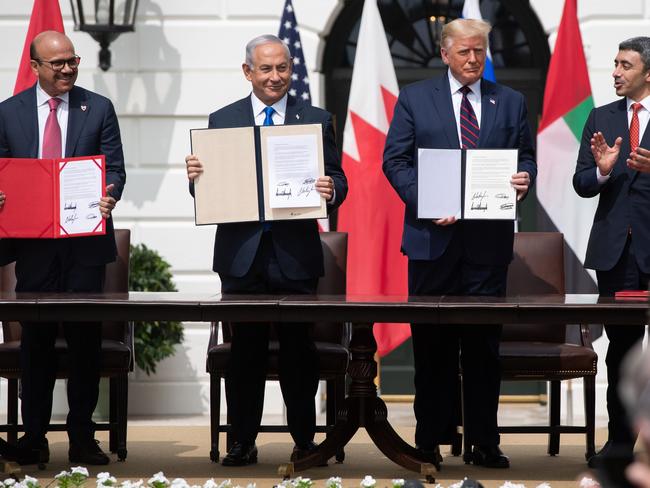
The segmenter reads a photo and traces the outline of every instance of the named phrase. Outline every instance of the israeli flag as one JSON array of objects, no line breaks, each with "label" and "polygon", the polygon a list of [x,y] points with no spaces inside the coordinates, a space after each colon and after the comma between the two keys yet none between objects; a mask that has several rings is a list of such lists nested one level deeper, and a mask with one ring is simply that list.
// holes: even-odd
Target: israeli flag
[{"label": "israeli flag", "polygon": [[[483,20],[481,14],[479,6],[479,0],[465,0],[462,11],[462,18]],[[487,80],[495,82],[496,81],[491,53],[488,46],[487,54],[483,76]]]}]

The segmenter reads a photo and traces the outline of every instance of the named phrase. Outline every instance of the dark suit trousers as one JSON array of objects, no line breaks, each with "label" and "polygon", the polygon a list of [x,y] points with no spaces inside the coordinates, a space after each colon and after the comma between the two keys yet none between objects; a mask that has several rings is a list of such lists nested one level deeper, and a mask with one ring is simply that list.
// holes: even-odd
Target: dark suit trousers
[{"label": "dark suit trousers", "polygon": [[[609,419],[608,426],[608,439],[614,442],[633,446],[636,438],[628,421],[627,416],[618,394],[621,364],[625,355],[637,342],[643,338],[645,326],[615,325],[604,325],[609,341],[606,359],[608,384],[607,391],[607,406]],[[642,272],[638,265],[631,242],[633,236],[629,235],[621,257],[614,268],[608,271],[597,271],[599,293],[603,296],[612,296],[616,291],[629,290],[648,289],[650,275]]]},{"label": "dark suit trousers", "polygon": [[[259,322],[233,323],[232,329],[231,357],[226,376],[226,395],[228,412],[231,422],[234,441],[247,444],[255,441],[261,423],[268,358],[268,347],[271,323],[263,320]],[[318,358],[312,336],[313,325],[309,323],[274,323],[274,327],[280,344],[279,361],[279,380],[287,411],[287,418],[289,429],[295,443],[301,447],[314,439],[315,428],[315,396],[318,385]],[[291,280],[284,276],[277,261],[270,232],[265,232],[250,270],[246,275],[240,278],[221,276],[223,293],[274,294],[281,293],[294,294],[312,294],[316,291],[317,279],[301,280]]]},{"label": "dark suit trousers", "polygon": [[[415,438],[416,445],[422,448],[429,449],[438,444],[450,443],[461,418],[461,407],[459,403],[459,361],[462,368],[464,409],[464,431],[470,443],[476,445],[498,445],[497,415],[500,386],[499,343],[502,325],[451,325],[411,324],[415,369],[415,396],[414,409],[417,422]],[[436,295],[501,296],[505,295],[507,266],[490,266],[474,264],[464,257],[461,236],[455,236],[441,257],[433,261],[409,260],[409,295]]]},{"label": "dark suit trousers", "polygon": [[[51,415],[53,389],[56,377],[56,365],[55,342],[58,332],[59,324],[55,322],[22,322],[22,332],[20,356],[22,372],[22,415],[27,438],[39,439],[46,435]],[[67,428],[71,443],[86,442],[94,438],[93,413],[97,404],[101,355],[101,323],[64,322],[62,326],[68,346],[70,371],[67,386],[69,413],[67,419]],[[64,239],[53,241],[43,241],[43,252],[35,253],[18,252],[16,264],[17,292],[49,291],[58,292],[100,292],[103,287],[105,266],[85,266],[78,263],[70,251],[71,243]]]}]

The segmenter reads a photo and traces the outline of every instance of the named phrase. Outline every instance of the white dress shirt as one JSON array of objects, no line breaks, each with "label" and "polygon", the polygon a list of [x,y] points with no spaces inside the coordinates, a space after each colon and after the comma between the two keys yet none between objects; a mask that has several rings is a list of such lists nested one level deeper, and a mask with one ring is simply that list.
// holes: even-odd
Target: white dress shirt
[{"label": "white dress shirt", "polygon": [[[251,100],[253,112],[255,120],[255,126],[262,126],[267,114],[263,111],[267,106],[253,93],[251,93]],[[280,100],[272,105],[274,112],[272,115],[274,125],[283,125],[285,120],[287,103],[287,93]]]},{"label": "white dress shirt", "polygon": [[[454,78],[450,70],[448,70],[448,75],[454,113],[459,141],[461,141],[460,116],[461,104],[463,95],[460,90],[464,85]],[[472,84],[467,86],[472,90],[467,95],[469,101],[475,113],[479,127],[480,129],[481,113],[481,92],[480,87],[481,79]]]},{"label": "white dress shirt", "polygon": [[[42,158],[42,154],[45,125],[50,112],[48,101],[51,98],[55,98],[48,95],[40,86],[38,82],[36,89],[37,110],[39,133],[38,158]],[[57,119],[61,132],[61,140],[62,156],[65,156],[69,108],[69,93],[67,92],[57,97],[62,101],[58,106],[57,111]]]}]

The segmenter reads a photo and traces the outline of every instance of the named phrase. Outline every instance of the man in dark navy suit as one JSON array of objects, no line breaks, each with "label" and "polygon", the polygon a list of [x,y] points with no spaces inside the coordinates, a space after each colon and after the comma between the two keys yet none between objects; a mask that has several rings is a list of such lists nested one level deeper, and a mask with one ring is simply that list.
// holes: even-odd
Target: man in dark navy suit
[{"label": "man in dark navy suit", "polygon": [[[34,86],[0,103],[0,157],[23,158],[106,155],[107,196],[100,200],[101,216],[106,219],[106,235],[60,239],[4,239],[0,241],[0,263],[5,264],[16,261],[17,292],[53,291],[58,292],[102,292],[106,264],[115,260],[117,253],[111,217],[111,212],[122,193],[126,176],[118,121],[112,103],[106,98],[75,85],[80,60],[70,40],[60,32],[47,31],[36,36],[30,47],[31,68],[39,80]],[[26,464],[49,461],[49,450],[45,435],[50,420],[56,369],[54,347],[58,323],[35,323],[23,322],[21,346],[22,392],[22,416],[26,431],[15,451],[5,456]],[[100,370],[101,327],[99,323],[64,323],[63,327],[70,352],[70,376],[67,384],[69,409],[67,428],[70,442],[69,459],[73,463],[106,464],[110,461],[94,440],[94,425],[91,419],[97,402]],[[1,193],[0,207],[11,202]]]},{"label": "man in dark navy suit", "polygon": [[[650,116],[650,37],[636,37],[620,43],[613,73],[616,94],[625,98],[592,110],[585,125],[573,181],[574,188],[579,195],[586,198],[600,196],[586,252],[585,267],[596,270],[600,295],[609,296],[620,290],[647,290],[650,273],[650,132],[646,130]],[[626,353],[644,334],[644,326],[619,326],[606,323],[605,328],[609,341],[606,359],[608,380],[607,403],[609,417],[607,442],[601,451],[589,460],[589,465],[595,468],[604,457],[611,455],[631,457],[635,440],[618,393],[621,361]]]},{"label": "man in dark navy suit", "polygon": [[[468,295],[501,296],[505,295],[507,268],[513,254],[513,221],[457,221],[454,215],[433,221],[417,218],[417,156],[419,148],[455,149],[476,148],[519,149],[518,171],[510,180],[519,201],[526,195],[536,175],[533,144],[526,116],[527,112],[523,94],[482,79],[488,43],[489,24],[481,20],[458,19],[445,25],[442,32],[441,55],[449,70],[441,77],[422,81],[403,88],[399,96],[385,146],[383,169],[388,179],[406,205],[402,250],[408,257],[409,291],[411,295]],[[446,325],[412,324],[416,391],[414,407],[417,422],[415,440],[424,458],[438,466],[442,460],[438,444],[451,443],[460,415],[458,377],[459,352],[463,376],[464,432],[473,447],[471,458],[474,464],[507,469],[510,460],[498,448],[497,413],[500,384],[499,345],[501,326]]]},{"label": "man in dark navy suit", "polygon": [[[218,225],[215,239],[213,270],[219,273],[224,293],[268,294],[273,293],[308,294],[315,292],[318,278],[324,274],[322,250],[316,220],[293,220],[268,223],[249,222]],[[343,202],[347,193],[347,183],[336,148],[331,117],[328,112],[303,103],[288,95],[292,72],[292,61],[287,47],[277,36],[265,35],[251,40],[246,47],[246,61],[242,66],[245,78],[253,85],[251,95],[213,113],[209,117],[209,128],[247,127],[257,125],[301,124],[322,124],[326,176],[318,178],[315,188],[327,202],[328,209],[334,209]],[[225,466],[237,466],[255,463],[257,459],[256,437],[261,423],[268,352],[269,323],[232,324],[232,354],[226,377],[226,392],[228,411],[231,419],[234,444],[222,461]],[[287,410],[288,425],[295,444],[292,459],[300,458],[316,447],[313,441],[315,430],[315,396],[318,380],[318,359],[311,336],[312,324],[296,323],[274,324],[280,343],[280,384]],[[186,156],[190,190],[193,195],[193,180],[202,173],[202,165],[194,155]]]}]

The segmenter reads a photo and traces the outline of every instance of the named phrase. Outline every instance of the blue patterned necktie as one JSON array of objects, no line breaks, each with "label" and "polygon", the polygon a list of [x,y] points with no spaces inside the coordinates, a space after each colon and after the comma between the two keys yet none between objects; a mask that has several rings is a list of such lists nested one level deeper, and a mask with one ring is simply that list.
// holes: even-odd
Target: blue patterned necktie
[{"label": "blue patterned necktie", "polygon": [[460,110],[460,122],[461,144],[461,148],[466,149],[476,148],[478,145],[480,131],[477,117],[467,96],[471,90],[468,86],[464,86],[459,90],[462,94],[462,98]]},{"label": "blue patterned necktie", "polygon": [[273,115],[275,111],[273,107],[265,107],[264,111],[265,115],[265,119],[263,123],[264,126],[273,126],[274,124],[272,116]]}]

